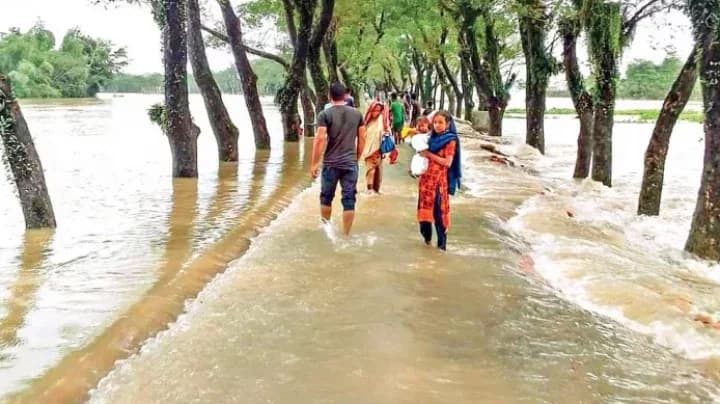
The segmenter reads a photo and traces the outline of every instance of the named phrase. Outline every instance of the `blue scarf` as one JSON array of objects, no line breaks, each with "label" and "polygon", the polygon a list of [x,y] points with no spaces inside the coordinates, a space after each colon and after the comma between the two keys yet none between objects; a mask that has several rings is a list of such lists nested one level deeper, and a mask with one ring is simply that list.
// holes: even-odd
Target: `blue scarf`
[{"label": "blue scarf", "polygon": [[451,165],[448,170],[448,191],[450,195],[454,195],[456,190],[460,187],[461,173],[461,151],[459,138],[457,134],[457,130],[454,121],[451,120],[446,131],[442,134],[438,134],[433,130],[429,138],[428,143],[429,151],[433,153],[437,153],[445,147],[450,141],[456,141],[454,158]]}]

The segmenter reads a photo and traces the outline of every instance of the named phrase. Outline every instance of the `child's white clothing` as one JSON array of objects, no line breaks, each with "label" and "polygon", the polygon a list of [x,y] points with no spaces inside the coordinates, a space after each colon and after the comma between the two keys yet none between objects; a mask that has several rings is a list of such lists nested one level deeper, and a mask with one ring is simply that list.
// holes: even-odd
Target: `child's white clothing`
[{"label": "child's white clothing", "polygon": [[[428,167],[429,162],[427,158],[423,157],[416,153],[413,157],[411,161],[410,168],[412,175],[417,176],[424,174]],[[428,149],[428,144],[429,134],[417,133],[412,137],[411,142],[411,146],[417,151],[415,152],[420,152]]]}]

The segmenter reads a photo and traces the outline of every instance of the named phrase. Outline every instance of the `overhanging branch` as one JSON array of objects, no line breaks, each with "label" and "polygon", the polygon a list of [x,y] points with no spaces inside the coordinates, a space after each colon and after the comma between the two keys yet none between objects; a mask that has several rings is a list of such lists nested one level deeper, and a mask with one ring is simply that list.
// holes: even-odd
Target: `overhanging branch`
[{"label": "overhanging branch", "polygon": [[622,42],[627,44],[626,40],[633,35],[639,22],[660,12],[667,11],[675,7],[678,7],[675,0],[649,0],[649,1],[637,9],[631,17],[624,20],[622,24]]},{"label": "overhanging branch", "polygon": [[[268,52],[253,48],[243,44],[245,51],[249,53],[266,59],[271,60],[281,65],[285,70],[289,70],[290,66],[286,60],[280,56]],[[229,38],[224,34],[216,30],[206,26],[202,24],[201,29],[223,42],[229,43]]]}]

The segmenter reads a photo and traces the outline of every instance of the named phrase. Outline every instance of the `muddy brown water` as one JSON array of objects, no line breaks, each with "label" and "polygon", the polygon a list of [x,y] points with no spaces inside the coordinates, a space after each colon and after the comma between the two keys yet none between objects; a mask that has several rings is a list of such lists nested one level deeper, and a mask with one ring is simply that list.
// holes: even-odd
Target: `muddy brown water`
[{"label": "muddy brown water", "polygon": [[[691,320],[694,312],[716,313],[719,288],[713,266],[682,256],[673,241],[650,235],[666,222],[629,222],[623,212],[631,197],[635,166],[618,170],[619,184],[613,192],[564,179],[573,128],[568,121],[550,122],[550,129],[568,136],[550,138],[549,156],[542,158],[517,145],[512,120],[503,147],[527,168],[513,169],[489,162],[475,141],[465,141],[466,192],[454,199],[449,252],[441,253],[420,243],[414,218],[416,184],[406,173],[409,152],[404,149],[398,166],[387,167],[383,196],[359,196],[357,223],[349,240],[340,236],[337,225],[321,226],[317,216],[317,184],[311,184],[306,175],[310,143],[284,146],[277,136],[272,153],[258,153],[246,146],[237,165],[218,165],[209,128],[200,139],[200,179],[170,181],[166,140],[139,114],[158,97],[130,95],[82,105],[47,104],[24,107],[44,162],[60,225],[55,232],[24,232],[17,207],[7,203],[0,208],[0,224],[7,235],[0,242],[0,389],[9,402],[167,402],[383,402],[711,402],[718,399],[718,335]],[[669,192],[669,220],[682,224],[683,188]],[[244,120],[241,98],[228,99],[239,123]],[[200,99],[192,99],[197,122],[206,129]],[[631,155],[641,148],[628,140],[623,152]],[[592,202],[600,206],[598,216],[587,213]],[[9,183],[0,181],[0,192],[13,192]],[[252,143],[250,131],[241,131],[244,144]],[[690,165],[681,175],[691,178],[696,167]],[[691,155],[697,146],[689,141],[684,151]]]}]

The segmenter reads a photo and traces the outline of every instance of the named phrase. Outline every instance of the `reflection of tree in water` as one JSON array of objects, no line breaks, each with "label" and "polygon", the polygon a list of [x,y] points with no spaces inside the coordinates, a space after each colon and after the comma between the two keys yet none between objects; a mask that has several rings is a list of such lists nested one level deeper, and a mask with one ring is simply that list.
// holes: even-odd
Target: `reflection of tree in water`
[{"label": "reflection of tree in water", "polygon": [[247,220],[255,216],[253,212],[260,210],[269,203],[273,203],[278,194],[289,190],[289,186],[296,184],[299,179],[298,174],[305,174],[301,167],[301,154],[303,143],[285,143],[282,155],[277,163],[269,151],[258,151],[256,156],[248,190],[248,198],[243,211],[248,212],[238,219]]},{"label": "reflection of tree in water", "polygon": [[212,228],[217,225],[223,214],[227,211],[228,207],[237,191],[238,183],[238,163],[232,163],[220,162],[218,169],[217,184],[215,190],[214,195],[209,207],[208,212],[202,224],[204,228]]},{"label": "reflection of tree in water", "polygon": [[[268,215],[273,216],[279,212],[277,208],[278,204],[284,208],[288,199],[292,199],[295,195],[294,189],[308,183],[301,180],[305,179],[309,179],[309,175],[302,167],[307,165],[301,158],[301,145],[294,143],[285,143],[281,159],[280,164],[273,164],[269,162],[266,170],[265,187],[254,195],[255,199],[253,209],[250,211],[248,216],[253,218],[253,220],[260,220],[260,218],[268,218]],[[268,173],[274,170],[279,170],[275,175],[271,183],[268,179]]]},{"label": "reflection of tree in water", "polygon": [[70,402],[81,401],[98,381],[110,371],[118,360],[137,352],[143,341],[154,335],[176,319],[188,299],[194,298],[214,276],[225,270],[230,262],[238,258],[249,248],[251,239],[259,228],[265,227],[309,182],[309,176],[306,169],[309,152],[301,156],[299,144],[286,144],[280,171],[280,180],[266,198],[262,198],[265,172],[274,168],[267,164],[266,152],[259,152],[253,179],[249,187],[248,210],[244,209],[231,221],[231,226],[221,239],[204,249],[198,256],[191,260],[193,227],[197,212],[197,180],[183,179],[173,181],[173,206],[169,218],[167,249],[159,272],[159,278],[141,299],[132,305],[88,345],[65,356],[59,364],[34,381],[28,389],[19,393],[10,401],[37,402]]},{"label": "reflection of tree in water", "polygon": [[270,152],[266,150],[258,150],[255,159],[253,166],[252,173],[248,188],[248,197],[245,205],[243,211],[248,211],[254,208],[262,194],[263,188],[269,167]]},{"label": "reflection of tree in water", "polygon": [[22,326],[35,298],[35,294],[40,284],[40,269],[48,246],[53,234],[52,230],[42,229],[44,230],[29,230],[25,232],[21,260],[16,282],[10,289],[10,295],[7,305],[7,315],[0,319],[0,349],[18,345],[17,333]]},{"label": "reflection of tree in water", "polygon": [[181,178],[173,180],[173,190],[171,211],[168,218],[168,236],[164,255],[158,272],[159,276],[158,282],[165,281],[175,275],[189,258],[192,252],[193,230],[197,214],[197,179]]}]

